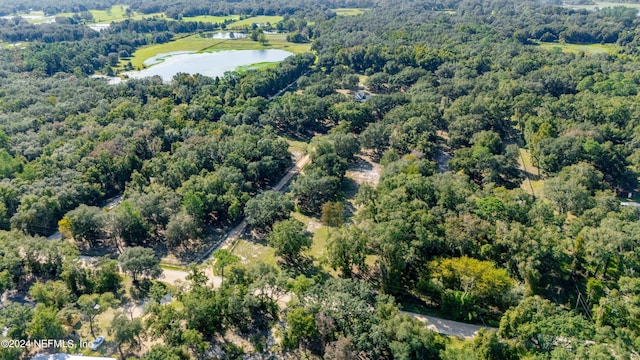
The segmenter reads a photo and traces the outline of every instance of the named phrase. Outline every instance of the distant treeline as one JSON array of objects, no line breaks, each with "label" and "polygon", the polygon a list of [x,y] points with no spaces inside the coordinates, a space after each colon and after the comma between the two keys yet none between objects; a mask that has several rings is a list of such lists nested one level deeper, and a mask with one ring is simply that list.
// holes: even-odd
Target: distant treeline
[{"label": "distant treeline", "polygon": [[379,0],[324,0],[320,1],[306,0],[293,2],[286,0],[274,0],[266,3],[258,0],[238,1],[223,1],[215,2],[204,0],[197,0],[193,1],[187,0],[172,1],[166,0],[159,1],[153,0],[65,0],[60,1],[52,0],[30,0],[24,1],[10,0],[0,3],[0,16],[27,12],[31,10],[44,11],[47,16],[65,12],[79,12],[97,9],[107,9],[116,4],[128,5],[132,9],[146,14],[163,12],[176,19],[180,16],[215,15],[241,14],[262,15],[279,15],[292,14],[299,11],[314,12],[319,9],[323,10],[344,7],[373,7]]}]

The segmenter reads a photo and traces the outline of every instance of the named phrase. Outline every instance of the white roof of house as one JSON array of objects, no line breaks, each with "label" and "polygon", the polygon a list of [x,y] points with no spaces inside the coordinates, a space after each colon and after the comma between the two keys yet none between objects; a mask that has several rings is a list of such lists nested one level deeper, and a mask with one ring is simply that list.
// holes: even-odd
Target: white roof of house
[{"label": "white roof of house", "polygon": [[58,353],[56,354],[42,354],[34,356],[31,360],[116,360],[115,358],[107,357],[95,357],[91,356],[73,355],[62,353]]}]

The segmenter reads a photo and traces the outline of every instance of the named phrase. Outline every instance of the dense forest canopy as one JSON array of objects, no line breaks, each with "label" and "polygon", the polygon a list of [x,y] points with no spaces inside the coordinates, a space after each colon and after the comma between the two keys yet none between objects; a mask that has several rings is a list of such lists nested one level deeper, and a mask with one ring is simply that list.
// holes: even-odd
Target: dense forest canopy
[{"label": "dense forest canopy", "polygon": [[[533,359],[640,358],[640,285],[638,176],[640,172],[639,41],[637,9],[619,6],[595,11],[567,8],[551,2],[501,0],[385,1],[198,1],[63,1],[3,2],[0,12],[10,14],[38,10],[54,15],[124,6],[143,14],[164,13],[164,17],[119,19],[100,33],[87,28],[87,18],[63,16],[48,24],[33,24],[23,17],[0,19],[0,288],[2,299],[0,322],[11,339],[83,339],[107,334],[107,345],[97,352],[121,358],[168,359],[235,358],[250,354],[275,357],[403,359]],[[190,21],[186,16],[231,14],[248,19],[263,15],[283,15],[267,28],[252,24],[245,29],[266,40],[265,29],[291,43],[307,42],[312,50],[259,70],[231,71],[215,78],[181,72],[165,83],[158,76],[110,85],[92,74],[122,75],[136,50],[222,29],[225,22]],[[456,340],[428,329],[417,314],[425,312],[448,319],[487,326],[471,340]],[[0,349],[2,359],[27,358],[34,349]],[[137,300],[145,310],[128,312]]]}]

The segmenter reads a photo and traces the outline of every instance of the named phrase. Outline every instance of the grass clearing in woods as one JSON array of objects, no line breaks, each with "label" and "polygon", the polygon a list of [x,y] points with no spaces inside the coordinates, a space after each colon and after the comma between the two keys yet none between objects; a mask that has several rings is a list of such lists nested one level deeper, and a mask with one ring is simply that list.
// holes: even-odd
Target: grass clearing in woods
[{"label": "grass clearing in woods", "polygon": [[274,25],[279,22],[283,20],[283,16],[255,16],[257,17],[252,17],[237,21],[227,25],[227,29],[238,29],[251,28],[253,23],[259,25],[268,23]]}]

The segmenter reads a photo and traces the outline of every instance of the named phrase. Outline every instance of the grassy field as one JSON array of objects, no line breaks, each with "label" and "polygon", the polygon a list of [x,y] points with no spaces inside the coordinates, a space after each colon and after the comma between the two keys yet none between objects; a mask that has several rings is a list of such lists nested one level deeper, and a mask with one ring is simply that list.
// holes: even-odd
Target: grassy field
[{"label": "grassy field", "polygon": [[258,242],[244,238],[239,240],[233,250],[233,254],[239,257],[243,263],[252,263],[263,262],[268,264],[275,265],[276,261],[275,253],[274,249],[266,245],[266,243]]},{"label": "grassy field", "polygon": [[[108,24],[112,22],[117,22],[125,20],[125,19],[138,20],[146,18],[159,17],[164,17],[163,13],[144,14],[133,12],[131,16],[126,16],[126,11],[127,5],[113,5],[110,9],[104,10],[89,10],[93,16],[93,20],[88,23],[103,24]],[[19,14],[19,16],[26,17],[29,23],[36,24],[51,21],[57,17],[73,17],[74,13],[70,12],[60,13],[53,16],[45,16],[44,12],[40,11],[33,11],[27,14]]]},{"label": "grassy field", "polygon": [[524,171],[527,176],[521,184],[521,188],[530,194],[543,198],[544,180],[538,179],[538,174],[539,170],[533,165],[533,161],[530,152],[526,149],[520,149],[520,153],[521,155],[518,159],[520,169]]},{"label": "grassy field", "polygon": [[256,70],[274,68],[277,66],[278,62],[262,62],[258,63],[249,65],[240,66],[235,70],[240,73],[251,70]]},{"label": "grassy field", "polygon": [[202,15],[204,16],[187,17],[183,17],[183,21],[190,22],[194,22],[215,23],[224,23],[225,20],[237,20],[241,17],[238,15],[220,16],[216,16]]},{"label": "grassy field", "polygon": [[602,2],[596,1],[594,5],[564,5],[565,7],[573,9],[579,9],[594,10],[604,8],[609,8],[619,6],[624,6],[624,7],[640,9],[640,3],[628,3],[606,2]]},{"label": "grassy field", "polygon": [[[243,263],[251,264],[261,262],[275,265],[277,262],[274,249],[267,245],[265,240],[258,241],[251,239],[241,238],[233,249],[233,254],[241,258]],[[321,261],[323,258],[326,250],[330,232],[332,228],[320,224],[317,219],[312,218],[299,213],[294,213],[292,217],[302,222],[306,225],[313,235],[312,247],[303,253],[306,255],[313,258],[315,265],[321,267]],[[333,272],[328,268],[323,269],[328,272]]]},{"label": "grassy field", "polygon": [[295,139],[289,138],[285,138],[289,145],[289,149],[288,147],[289,152],[294,153],[298,153],[303,154],[307,152],[308,145],[307,142],[302,141]]},{"label": "grassy field", "polygon": [[197,34],[184,37],[164,44],[160,44],[144,47],[137,50],[133,55],[131,59],[125,60],[121,60],[121,65],[125,65],[123,64],[130,60],[134,68],[142,68],[144,61],[156,55],[166,53],[181,51],[210,52],[224,50],[250,50],[273,49],[280,49],[296,53],[307,52],[310,48],[310,44],[297,44],[286,42],[286,34],[272,34],[266,35],[268,43],[264,45],[249,39],[239,39],[229,40],[204,38]]},{"label": "grassy field", "polygon": [[360,8],[337,8],[335,9],[331,9],[339,16],[354,16],[362,14],[365,11],[370,9]]},{"label": "grassy field", "polygon": [[253,24],[263,24],[267,23],[274,24],[279,22],[283,20],[283,16],[257,16],[237,21],[227,25],[227,29],[241,29],[249,27]]},{"label": "grassy field", "polygon": [[538,42],[537,45],[543,49],[552,50],[558,47],[562,52],[569,53],[573,53],[575,54],[584,53],[589,55],[594,54],[616,54],[618,47],[612,44],[590,44],[586,45],[578,44],[574,44],[543,42]]},{"label": "grassy field", "polygon": [[107,23],[121,21],[127,18],[126,15],[126,10],[127,6],[123,5],[113,5],[110,9],[104,10],[92,10],[90,11],[93,16],[93,21],[97,23]]}]

